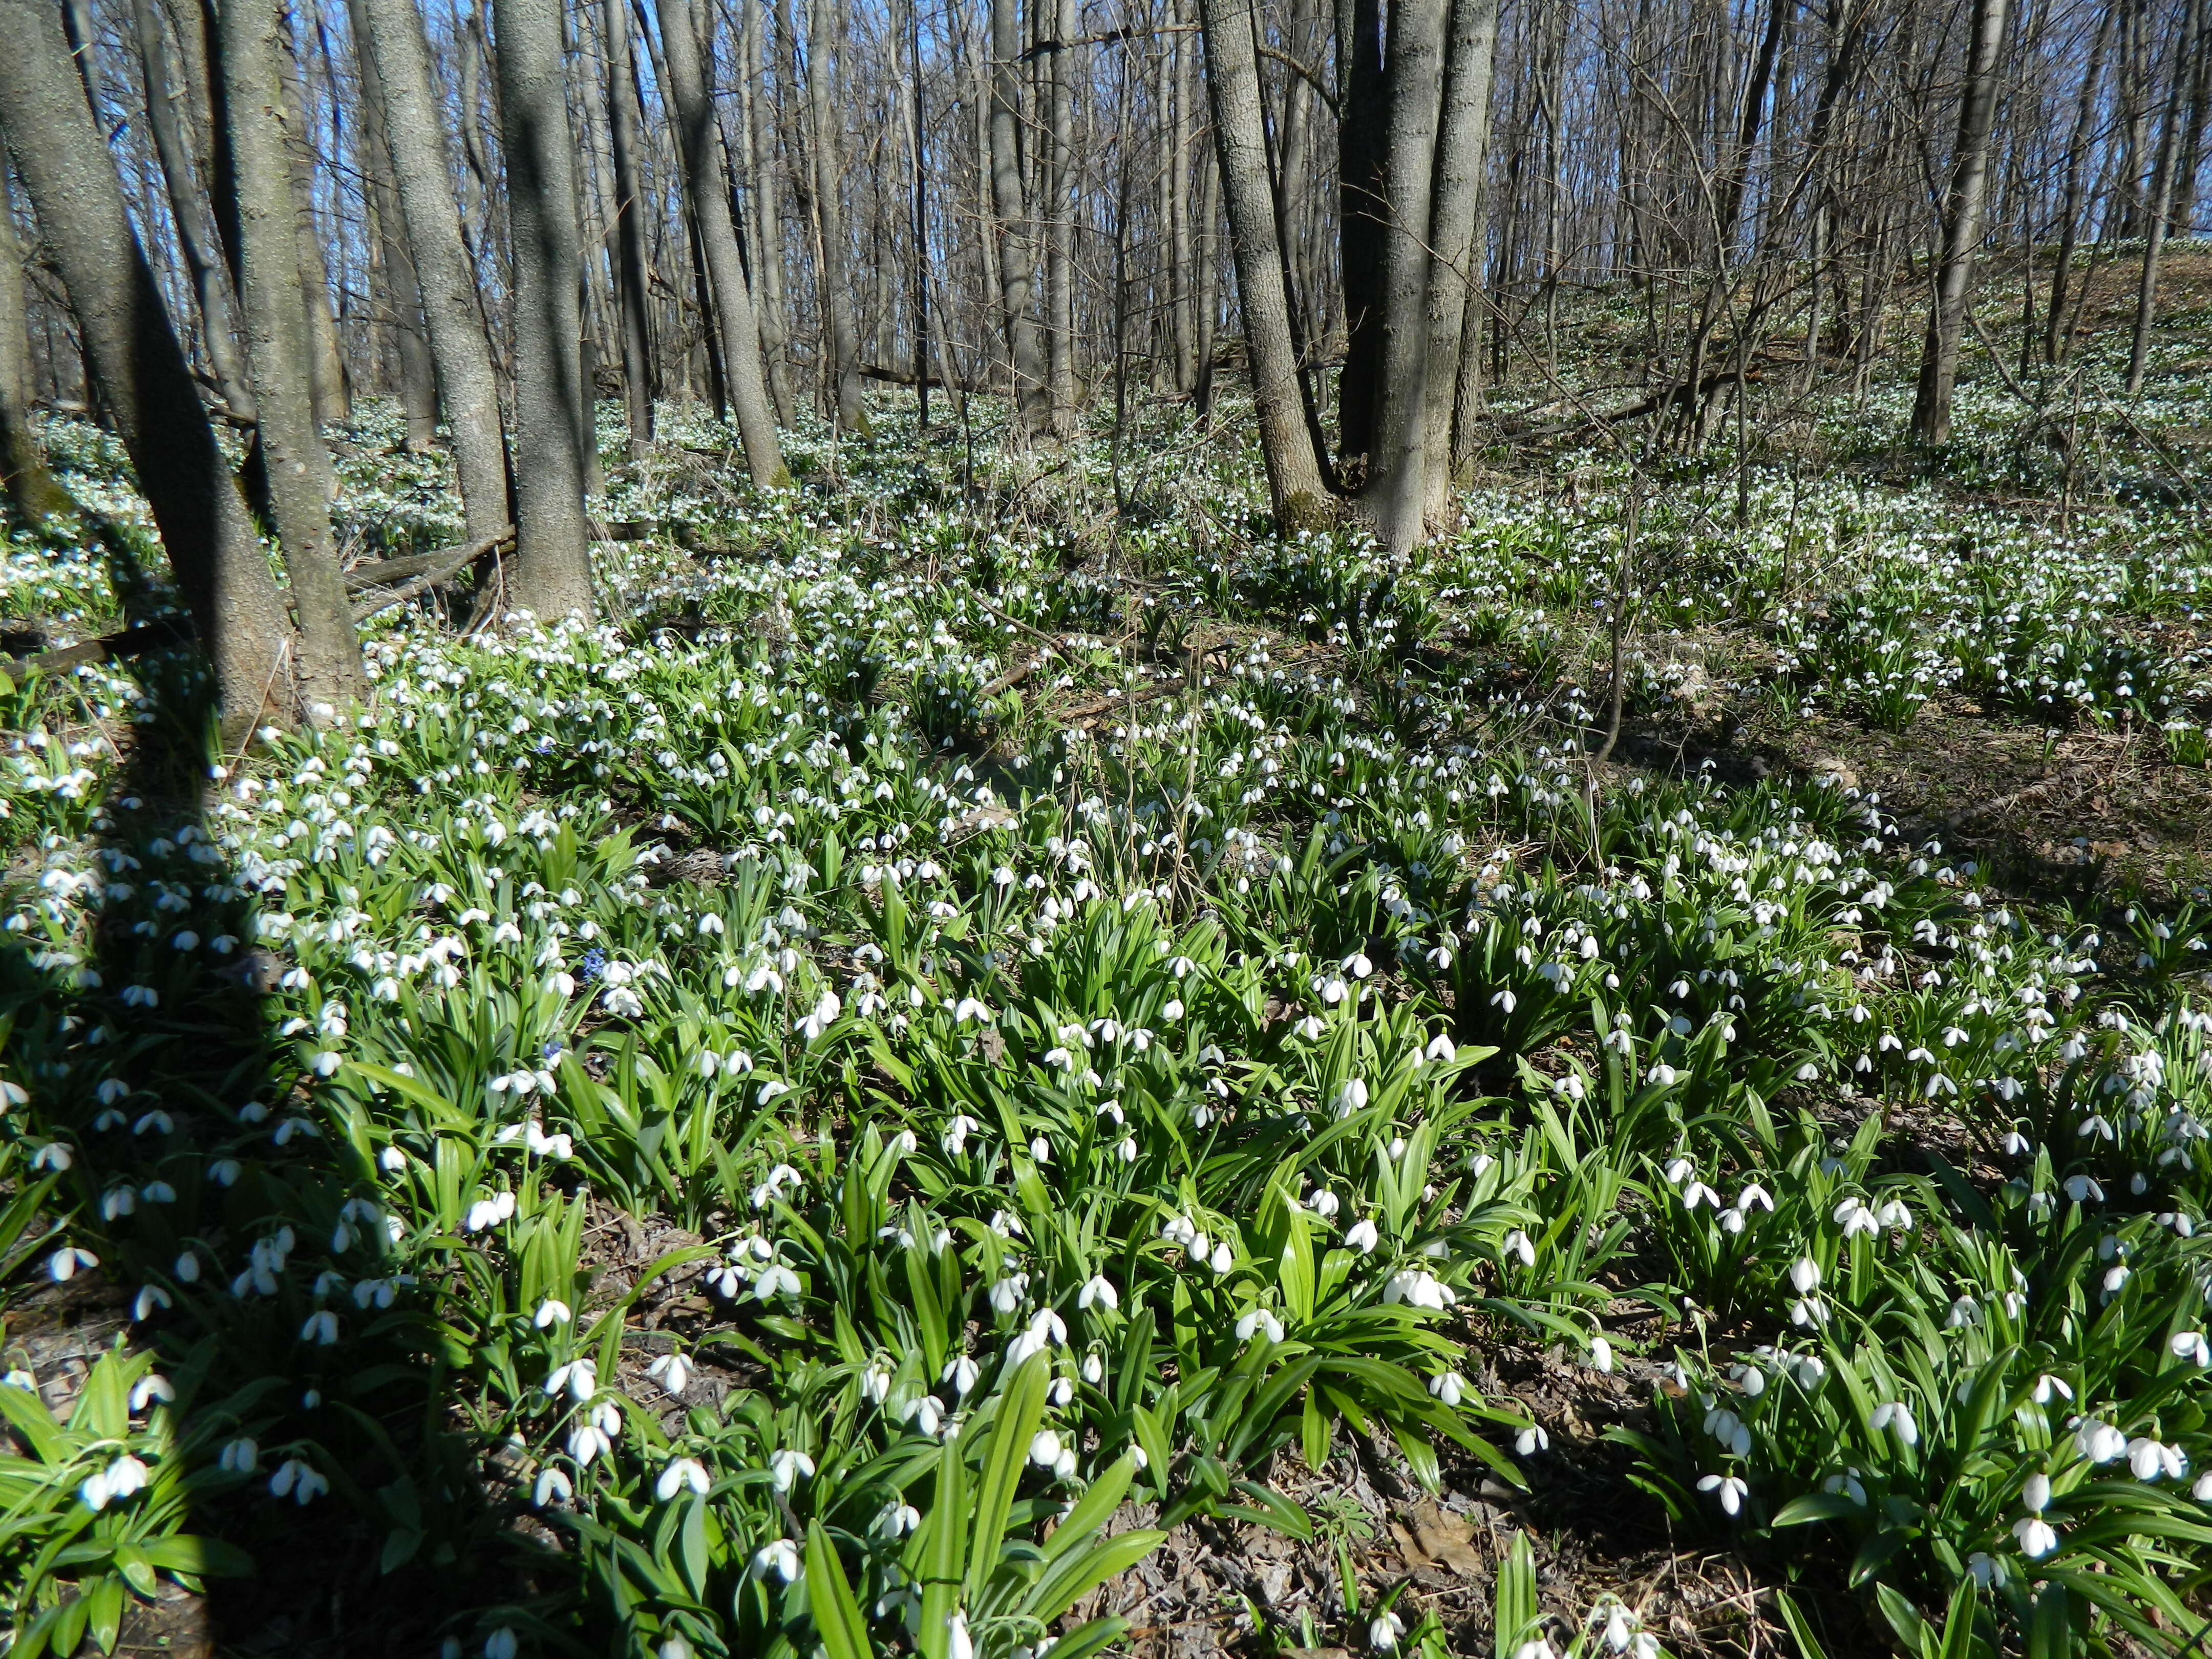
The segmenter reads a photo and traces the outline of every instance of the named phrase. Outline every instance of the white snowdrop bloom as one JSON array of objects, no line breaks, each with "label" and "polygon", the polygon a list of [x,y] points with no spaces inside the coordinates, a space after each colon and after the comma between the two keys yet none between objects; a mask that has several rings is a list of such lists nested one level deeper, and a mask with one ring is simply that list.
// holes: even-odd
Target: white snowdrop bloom
[{"label": "white snowdrop bloom", "polygon": [[1698,1491],[1716,1492],[1723,1512],[1732,1517],[1740,1513],[1748,1492],[1747,1483],[1735,1476],[1714,1474],[1703,1476],[1698,1482]]},{"label": "white snowdrop bloom", "polygon": [[963,1398],[974,1389],[981,1376],[981,1367],[972,1357],[963,1353],[949,1360],[941,1375],[941,1380],[951,1382],[957,1398]]},{"label": "white snowdrop bloom", "polygon": [[946,1659],[975,1659],[975,1649],[964,1612],[956,1608],[948,1619],[946,1631]]},{"label": "white snowdrop bloom", "polygon": [[1394,1610],[1384,1610],[1369,1623],[1367,1632],[1369,1645],[1376,1651],[1387,1652],[1395,1649],[1404,1628],[1403,1619]]},{"label": "white snowdrop bloom", "polygon": [[574,1313],[566,1303],[550,1297],[541,1303],[533,1316],[532,1324],[541,1331],[556,1324],[565,1325],[572,1322]]},{"label": "white snowdrop bloom", "polygon": [[1869,1419],[1870,1428],[1878,1432],[1887,1429],[1893,1430],[1902,1444],[1909,1448],[1917,1446],[1919,1437],[1917,1424],[1909,1407],[1902,1402],[1889,1401],[1876,1404]]},{"label": "white snowdrop bloom", "polygon": [[542,1390],[548,1398],[558,1396],[565,1389],[578,1403],[589,1403],[597,1393],[596,1366],[591,1359],[580,1359],[560,1365],[548,1375]]},{"label": "white snowdrop bloom", "polygon": [[1613,1349],[1608,1340],[1601,1335],[1595,1335],[1589,1340],[1590,1365],[1601,1373],[1609,1374],[1613,1369],[1614,1357]]},{"label": "white snowdrop bloom", "polygon": [[1370,1219],[1362,1218],[1355,1221],[1346,1230],[1345,1239],[1346,1245],[1365,1254],[1371,1254],[1377,1246],[1379,1240],[1377,1231]]},{"label": "white snowdrop bloom", "polygon": [[689,1361],[680,1353],[672,1352],[657,1357],[647,1367],[647,1375],[658,1382],[672,1395],[681,1395],[688,1386],[692,1369]]},{"label": "white snowdrop bloom", "polygon": [[1535,1263],[1535,1250],[1532,1241],[1525,1231],[1516,1228],[1508,1232],[1502,1242],[1502,1254],[1508,1258],[1517,1256],[1524,1266],[1533,1267]]},{"label": "white snowdrop bloom", "polygon": [[218,1467],[222,1472],[242,1474],[254,1472],[258,1468],[258,1448],[256,1441],[248,1437],[240,1437],[228,1443],[222,1448],[218,1460]]},{"label": "white snowdrop bloom", "polygon": [[2176,1358],[2184,1358],[2201,1367],[2212,1365],[2212,1346],[2209,1346],[2203,1332],[2184,1331],[2174,1334],[2170,1340],[2170,1350]]},{"label": "white snowdrop bloom", "polygon": [[519,1650],[519,1638],[512,1627],[501,1626],[493,1631],[487,1638],[483,1647],[483,1659],[515,1659]]},{"label": "white snowdrop bloom", "polygon": [[1102,1273],[1087,1279],[1078,1292],[1079,1309],[1088,1310],[1095,1305],[1111,1310],[1117,1310],[1119,1304],[1118,1291]]},{"label": "white snowdrop bloom", "polygon": [[1822,1273],[1818,1263],[1809,1257],[1800,1257],[1790,1268],[1790,1279],[1793,1287],[1801,1296],[1810,1295],[1822,1282]]},{"label": "white snowdrop bloom", "polygon": [[1383,1299],[1386,1304],[1403,1304],[1412,1307],[1441,1311],[1456,1301],[1455,1293],[1429,1273],[1406,1268],[1392,1274],[1384,1285]]},{"label": "white snowdrop bloom", "polygon": [[1241,1341],[1249,1341],[1255,1333],[1264,1334],[1270,1342],[1280,1343],[1284,1339],[1284,1328],[1279,1319],[1272,1311],[1255,1308],[1237,1319],[1234,1329],[1236,1337]]},{"label": "white snowdrop bloom", "polygon": [[981,1127],[978,1121],[965,1114],[957,1114],[949,1121],[940,1139],[940,1146],[947,1156],[957,1158],[963,1156],[967,1138]]},{"label": "white snowdrop bloom", "polygon": [[1029,1456],[1031,1462],[1040,1467],[1050,1468],[1057,1462],[1061,1454],[1062,1447],[1060,1436],[1052,1429],[1041,1429],[1033,1435],[1029,1449]]},{"label": "white snowdrop bloom", "polygon": [[2023,1486],[2022,1500],[2024,1505],[2031,1513],[2040,1514],[2048,1505],[2051,1494],[2051,1481],[2046,1474],[2039,1472],[2029,1476]]},{"label": "white snowdrop bloom", "polygon": [[2033,1390],[2033,1398],[2037,1404],[2047,1404],[2054,1396],[2061,1397],[2070,1403],[2075,1398],[2074,1390],[2062,1379],[2048,1374],[2044,1374],[2038,1376]]},{"label": "white snowdrop bloom", "polygon": [[663,1503],[670,1501],[684,1491],[703,1497],[709,1490],[712,1481],[704,1466],[690,1457],[678,1457],[667,1462],[656,1481],[654,1489],[657,1498]]},{"label": "white snowdrop bloom", "polygon": [[2076,1425],[2075,1432],[2077,1450],[2092,1463],[2100,1465],[2118,1460],[2128,1453],[2128,1438],[2121,1431],[2096,1419],[2087,1417]]},{"label": "white snowdrop bloom", "polygon": [[1306,1206],[1316,1215],[1325,1219],[1332,1219],[1340,1212],[1340,1201],[1334,1194],[1326,1189],[1321,1189],[1306,1200]]},{"label": "white snowdrop bloom", "polygon": [[811,1479],[815,1473],[815,1465],[811,1457],[803,1453],[789,1449],[780,1449],[771,1454],[769,1462],[772,1486],[777,1492],[789,1492],[799,1478]]},{"label": "white snowdrop bloom", "polygon": [[329,1480],[305,1461],[295,1457],[285,1461],[273,1474],[267,1486],[271,1495],[279,1498],[291,1497],[297,1504],[303,1507],[329,1489]]},{"label": "white snowdrop bloom", "polygon": [[1215,1274],[1225,1274],[1233,1268],[1235,1259],[1230,1243],[1224,1240],[1215,1244],[1209,1259],[1209,1265]]},{"label": "white snowdrop bloom", "polygon": [[1367,1107],[1370,1098],[1369,1090],[1364,1079],[1355,1078],[1346,1081],[1338,1088],[1332,1102],[1332,1111],[1336,1121],[1342,1121]]},{"label": "white snowdrop bloom", "polygon": [[2148,1482],[2164,1477],[2179,1479],[2186,1473],[2187,1459],[2179,1448],[2167,1446],[2147,1437],[2140,1437],[2129,1442],[2128,1458],[2130,1469],[2137,1480]]},{"label": "white snowdrop bloom", "polygon": [[915,1402],[908,1419],[921,1434],[933,1438],[938,1435],[944,1416],[944,1404],[933,1395],[926,1395]]},{"label": "white snowdrop bloom", "polygon": [[1755,1206],[1771,1212],[1775,1207],[1772,1198],[1762,1185],[1754,1182],[1746,1186],[1739,1195],[1735,1207],[1739,1211],[1747,1212]]},{"label": "white snowdrop bloom", "polygon": [[2058,1545],[2058,1534],[2055,1528],[2039,1516],[2027,1516],[2017,1521],[2011,1529],[2024,1554],[2031,1559],[2038,1559],[2054,1552]]},{"label": "white snowdrop bloom", "polygon": [[779,1262],[769,1265],[753,1282],[753,1298],[758,1302],[769,1302],[780,1296],[795,1298],[800,1294],[801,1286],[796,1273],[787,1265]]},{"label": "white snowdrop bloom", "polygon": [[764,1580],[772,1575],[784,1583],[794,1583],[802,1574],[802,1566],[799,1549],[788,1539],[777,1539],[761,1548],[753,1557],[750,1567],[751,1576]]},{"label": "white snowdrop bloom", "polygon": [[1431,1377],[1428,1385],[1429,1392],[1448,1407],[1456,1408],[1471,1390],[1465,1378],[1455,1372],[1447,1371]]}]

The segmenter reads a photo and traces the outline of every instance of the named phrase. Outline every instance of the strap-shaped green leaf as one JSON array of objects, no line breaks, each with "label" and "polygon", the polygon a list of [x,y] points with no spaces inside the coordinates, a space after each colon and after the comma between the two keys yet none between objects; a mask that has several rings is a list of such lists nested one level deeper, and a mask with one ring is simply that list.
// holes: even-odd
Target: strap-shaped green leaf
[{"label": "strap-shaped green leaf", "polygon": [[1031,1441],[1042,1419],[1047,1382],[1047,1355],[1041,1352],[1027,1358],[1004,1388],[989,1434],[990,1441],[975,1510],[973,1539],[966,1577],[967,1600],[974,1603],[998,1564],[1000,1542]]},{"label": "strap-shaped green leaf", "polygon": [[812,1615],[826,1659],[872,1659],[866,1623],[836,1549],[819,1520],[809,1522],[805,1554],[805,1575]]}]

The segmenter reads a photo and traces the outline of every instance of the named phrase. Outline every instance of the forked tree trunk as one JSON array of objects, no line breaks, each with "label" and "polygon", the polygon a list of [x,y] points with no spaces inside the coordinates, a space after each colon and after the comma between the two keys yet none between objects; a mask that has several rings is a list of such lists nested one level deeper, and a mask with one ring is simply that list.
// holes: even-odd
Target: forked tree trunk
[{"label": "forked tree trunk", "polygon": [[1981,234],[1990,141],[1997,92],[1997,64],[2006,22],[2007,0],[1976,0],[1953,172],[1946,202],[1944,247],[1936,280],[1911,423],[1913,437],[1935,447],[1948,442],[1951,428],[1951,406],[1966,304]]},{"label": "forked tree trunk", "polygon": [[440,100],[434,88],[427,40],[413,0],[350,0],[356,40],[374,61],[402,215],[434,360],[440,404],[450,434],[468,540],[479,542],[510,522],[508,474],[495,371],[477,303],[471,262],[461,234]]},{"label": "forked tree trunk", "polygon": [[1262,448],[1274,514],[1285,531],[1328,524],[1337,516],[1304,392],[1292,337],[1266,144],[1253,0],[1201,0],[1207,83]]},{"label": "forked tree trunk", "polygon": [[220,449],[129,216],[111,155],[88,106],[56,9],[46,0],[0,0],[0,137],[12,153],[76,319],[91,371],[131,459],[213,670],[226,741],[240,744],[264,720],[289,720],[291,630],[247,507]]},{"label": "forked tree trunk", "polygon": [[224,0],[217,14],[229,167],[231,255],[246,334],[269,503],[283,555],[299,634],[297,662],[303,705],[321,723],[367,696],[358,642],[331,531],[328,506],[334,493],[329,456],[319,428],[313,389],[308,307],[321,299],[304,294],[293,176],[286,130],[282,52],[273,0]]},{"label": "forked tree trunk", "polygon": [[23,297],[21,254],[7,190],[4,155],[0,155],[0,487],[21,522],[35,527],[49,514],[70,511],[74,504],[45,464],[29,421],[30,384],[27,317]]},{"label": "forked tree trunk", "polygon": [[584,510],[586,466],[582,440],[590,417],[589,390],[582,382],[578,307],[579,234],[574,215],[574,145],[566,100],[560,0],[494,0],[493,12],[514,272],[516,600],[544,622],[595,612]]},{"label": "forked tree trunk", "polygon": [[659,17],[673,118],[684,157],[684,172],[708,271],[724,368],[750,477],[760,489],[775,487],[785,476],[760,354],[759,334],[732,213],[729,181],[701,65],[695,14],[690,0],[659,0]]}]

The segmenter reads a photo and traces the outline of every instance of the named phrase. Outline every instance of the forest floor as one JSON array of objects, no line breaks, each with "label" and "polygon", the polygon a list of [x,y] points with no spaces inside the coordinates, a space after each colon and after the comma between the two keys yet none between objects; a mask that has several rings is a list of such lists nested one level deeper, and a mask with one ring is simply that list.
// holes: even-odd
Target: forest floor
[{"label": "forest floor", "polygon": [[[1642,453],[1640,483],[1591,434],[1488,457],[1454,530],[1404,561],[1351,532],[1277,538],[1238,403],[1044,449],[1007,447],[982,401],[926,434],[887,397],[867,437],[792,434],[793,491],[756,498],[726,465],[732,435],[696,409],[671,410],[646,460],[609,465],[599,627],[455,635],[467,596],[436,592],[369,624],[374,702],[349,725],[214,750],[187,663],[161,655],[7,680],[0,1013],[1,1606],[18,1646],[196,1654],[830,1653],[1133,1654],[1569,1650],[1726,1656],[2032,1651],[2177,1654],[2212,1613],[2212,1356],[2203,1346],[2212,801],[2212,251],[2181,247],[2144,397],[2118,400],[2127,272],[2105,267],[2074,372],[1970,366],[1948,452],[1905,447],[1910,364],[1759,410],[1747,452]],[[162,576],[111,441],[60,418],[44,432],[87,522],[9,541],[0,616],[18,647],[65,646],[161,608]],[[389,410],[338,434],[345,544],[363,562],[454,540],[459,514],[439,459],[404,453]],[[1581,296],[1578,338],[1632,342],[1634,295]],[[1602,755],[1620,591],[1620,738]]]}]

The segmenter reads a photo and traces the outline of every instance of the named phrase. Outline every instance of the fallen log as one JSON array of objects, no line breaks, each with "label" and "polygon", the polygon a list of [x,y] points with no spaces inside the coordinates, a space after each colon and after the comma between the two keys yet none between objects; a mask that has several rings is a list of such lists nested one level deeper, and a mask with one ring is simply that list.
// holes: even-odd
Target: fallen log
[{"label": "fallen log", "polygon": [[[467,544],[405,560],[383,562],[383,566],[409,565],[414,568],[410,575],[391,590],[355,610],[353,620],[356,625],[449,578],[471,563],[514,538],[514,526],[508,526],[489,536]],[[349,574],[348,583],[349,592],[363,591],[355,587]],[[386,578],[380,577],[368,586],[379,586]]]}]

